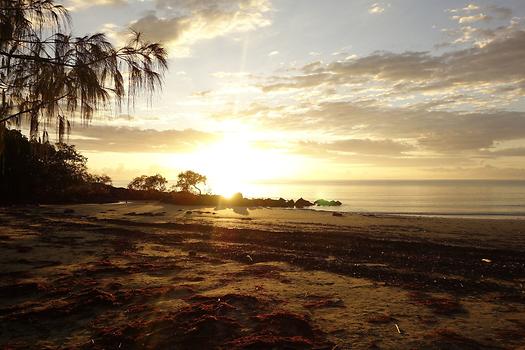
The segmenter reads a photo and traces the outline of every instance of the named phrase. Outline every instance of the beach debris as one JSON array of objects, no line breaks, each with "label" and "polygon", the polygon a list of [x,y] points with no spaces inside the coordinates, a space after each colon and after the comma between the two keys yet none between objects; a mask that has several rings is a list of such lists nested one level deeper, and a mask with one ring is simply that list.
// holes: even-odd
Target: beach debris
[{"label": "beach debris", "polygon": [[439,297],[433,296],[429,294],[421,292],[411,292],[410,296],[416,304],[425,306],[431,309],[435,314],[452,316],[451,315],[465,313],[467,312],[461,304],[455,298],[447,297]]},{"label": "beach debris", "polygon": [[130,216],[137,216],[154,217],[163,216],[167,213],[165,212],[145,212],[141,213],[141,212],[138,213],[133,211],[125,214],[123,215]]},{"label": "beach debris", "polygon": [[370,316],[367,320],[367,322],[374,324],[385,324],[394,321],[394,318],[389,314],[378,314]]},{"label": "beach debris", "polygon": [[401,334],[402,334],[402,332],[400,328],[396,322],[395,324],[394,324],[396,328],[398,333]]},{"label": "beach debris", "polygon": [[333,211],[332,216],[339,217],[343,217],[343,214],[338,212],[334,212]]},{"label": "beach debris", "polygon": [[252,257],[248,254],[247,253],[246,258],[247,258],[251,261],[249,262],[253,262],[253,261]]},{"label": "beach debris", "polygon": [[304,304],[305,309],[306,308],[312,309],[315,308],[344,308],[345,306],[344,302],[342,299],[338,298],[329,298],[325,299],[317,300]]},{"label": "beach debris", "polygon": [[492,261],[492,260],[485,258],[481,259],[482,262],[487,263],[491,263]]},{"label": "beach debris", "polygon": [[66,214],[71,214],[75,213],[75,210],[69,208],[65,208],[67,209],[64,209],[63,213]]},{"label": "beach debris", "polygon": [[194,251],[189,251],[188,254],[190,257],[195,257],[197,253]]},{"label": "beach debris", "polygon": [[191,212],[193,211],[186,211],[186,215],[187,213],[188,215],[193,213]]}]

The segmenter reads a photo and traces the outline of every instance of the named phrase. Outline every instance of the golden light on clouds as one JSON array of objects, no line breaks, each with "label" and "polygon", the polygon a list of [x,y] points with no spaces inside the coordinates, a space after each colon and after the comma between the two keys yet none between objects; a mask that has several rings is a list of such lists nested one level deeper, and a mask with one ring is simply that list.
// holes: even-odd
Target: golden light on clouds
[{"label": "golden light on clouds", "polygon": [[[410,5],[377,0],[366,2],[340,2],[333,6],[312,2],[289,3],[266,0],[154,0],[137,3],[125,0],[97,0],[96,4],[81,11],[112,11],[110,4],[125,2],[130,10],[127,17],[118,22],[102,17],[100,27],[118,37],[128,25],[143,31],[148,39],[163,41],[171,50],[171,72],[167,75],[165,89],[152,104],[135,109],[133,119],[104,122],[81,133],[74,141],[82,152],[87,152],[92,170],[107,173],[117,180],[125,180],[141,174],[159,172],[172,181],[180,171],[192,169],[206,175],[212,190],[224,194],[241,190],[252,181],[279,179],[322,179],[523,178],[525,172],[525,6],[498,2],[470,3],[415,2]],[[419,21],[397,27],[399,13],[417,13]],[[70,0],[78,4],[92,4],[86,0]]]}]

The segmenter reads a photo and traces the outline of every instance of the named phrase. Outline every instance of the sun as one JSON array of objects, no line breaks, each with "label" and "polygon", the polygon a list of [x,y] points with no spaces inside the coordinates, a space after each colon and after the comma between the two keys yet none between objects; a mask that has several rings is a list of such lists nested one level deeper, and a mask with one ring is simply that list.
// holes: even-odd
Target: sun
[{"label": "sun", "polygon": [[218,142],[212,144],[204,150],[204,156],[207,160],[205,172],[208,178],[208,184],[214,193],[229,197],[245,188],[245,182],[253,176],[251,170],[252,160],[257,152],[252,148],[250,142],[240,137],[229,136]]},{"label": "sun", "polygon": [[197,170],[208,177],[207,184],[212,193],[230,197],[235,193],[240,192],[244,194],[249,193],[252,186],[251,182],[260,180],[276,178],[283,175],[283,170],[290,166],[291,162],[283,160],[281,156],[267,149],[258,148],[254,146],[255,142],[250,137],[250,133],[233,133],[225,135],[222,139],[204,146],[197,151],[191,154],[192,162]]}]

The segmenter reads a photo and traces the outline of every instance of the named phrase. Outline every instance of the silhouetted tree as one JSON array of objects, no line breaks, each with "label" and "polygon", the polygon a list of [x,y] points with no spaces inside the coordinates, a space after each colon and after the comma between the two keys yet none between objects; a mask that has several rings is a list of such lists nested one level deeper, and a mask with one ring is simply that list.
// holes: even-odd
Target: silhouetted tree
[{"label": "silhouetted tree", "polygon": [[74,146],[59,143],[55,146],[47,142],[30,141],[17,130],[6,130],[4,134],[4,151],[0,159],[3,164],[4,171],[0,172],[0,201],[6,202],[47,201],[55,201],[59,200],[68,201],[77,200],[79,195],[85,195],[90,192],[97,190],[94,185],[104,185],[111,183],[111,179],[105,175],[98,176],[89,174],[86,165],[87,159],[76,151]]},{"label": "silhouetted tree", "polygon": [[155,174],[157,175],[149,176],[143,175],[139,177],[134,178],[128,185],[128,189],[138,190],[145,191],[157,191],[164,192],[166,189],[166,185],[168,181],[162,176],[159,174]]},{"label": "silhouetted tree", "polygon": [[89,181],[93,183],[108,185],[112,185],[112,179],[107,175],[104,174],[100,175],[90,175]]},{"label": "silhouetted tree", "polygon": [[177,183],[175,187],[180,189],[183,192],[192,192],[192,189],[196,189],[200,195],[203,192],[196,186],[201,183],[205,184],[207,180],[206,176],[200,174],[190,170],[183,172],[178,174],[178,179]]},{"label": "silhouetted tree", "polygon": [[[70,20],[67,10],[63,6],[55,4],[53,0],[0,0],[0,134],[8,121],[19,126],[23,118],[29,120],[30,140],[36,140],[42,123],[46,126],[50,121],[56,121],[60,142],[70,127],[68,116],[79,115],[83,122],[89,121],[96,109],[101,106],[109,107],[112,101],[118,109],[123,101],[133,104],[134,96],[141,91],[152,92],[161,85],[162,74],[167,67],[165,50],[160,44],[143,41],[139,33],[133,33],[130,40],[124,47],[116,48],[109,42],[105,35],[99,33],[76,38],[67,32]],[[48,139],[45,131],[41,139]]]}]

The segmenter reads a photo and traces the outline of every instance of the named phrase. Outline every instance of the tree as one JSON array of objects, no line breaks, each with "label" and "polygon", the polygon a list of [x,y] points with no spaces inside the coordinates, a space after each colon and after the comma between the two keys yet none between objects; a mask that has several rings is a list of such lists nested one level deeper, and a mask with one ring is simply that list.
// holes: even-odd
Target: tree
[{"label": "tree", "polygon": [[196,189],[200,195],[203,192],[196,186],[201,183],[205,184],[207,180],[206,176],[200,174],[190,170],[183,172],[178,174],[178,179],[177,183],[175,187],[180,189],[183,192],[192,192],[192,189]]},{"label": "tree", "polygon": [[5,123],[14,123],[19,126],[23,118],[29,121],[30,139],[36,140],[43,123],[44,129],[43,139],[47,139],[46,126],[52,121],[56,121],[60,142],[70,129],[69,117],[78,114],[83,122],[88,123],[96,109],[102,106],[109,107],[112,101],[116,108],[120,108],[124,100],[129,106],[133,104],[135,96],[142,91],[151,93],[162,84],[162,75],[167,67],[166,52],[161,45],[144,41],[139,33],[133,32],[127,44],[120,48],[115,48],[108,40],[104,34],[99,33],[82,37],[74,37],[66,32],[69,28],[70,18],[66,9],[52,0],[0,0],[0,133],[5,129]]},{"label": "tree", "polygon": [[99,184],[107,185],[111,186],[113,182],[112,181],[112,180],[108,175],[104,174],[100,175],[90,175],[89,180],[89,182]]},{"label": "tree", "polygon": [[16,130],[6,130],[4,134],[4,152],[2,156],[3,170],[0,174],[0,202],[13,203],[13,202],[40,201],[48,202],[59,201],[73,201],[81,199],[81,197],[88,198],[89,194],[103,194],[99,191],[112,181],[105,175],[100,176],[89,174],[86,165],[87,159],[76,151],[75,146],[63,144],[52,145],[48,142],[40,142],[28,140],[22,133]]},{"label": "tree", "polygon": [[128,189],[146,191],[159,191],[164,192],[166,189],[166,185],[168,181],[162,176],[159,174],[155,174],[157,175],[149,176],[143,175],[139,177],[134,178],[128,185]]}]

